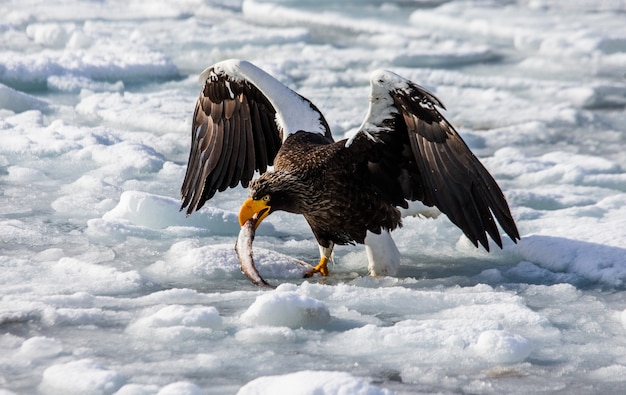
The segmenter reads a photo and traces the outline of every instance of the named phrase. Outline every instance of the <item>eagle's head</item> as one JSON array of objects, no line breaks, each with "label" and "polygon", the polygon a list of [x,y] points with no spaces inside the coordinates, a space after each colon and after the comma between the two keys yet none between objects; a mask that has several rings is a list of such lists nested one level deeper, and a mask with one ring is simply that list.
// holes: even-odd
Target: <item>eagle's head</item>
[{"label": "eagle's head", "polygon": [[255,220],[254,229],[270,214],[275,211],[281,210],[293,213],[305,213],[308,201],[312,198],[310,188],[307,187],[307,183],[290,173],[281,171],[270,171],[263,174],[258,178],[250,183],[249,188],[249,198],[245,200],[241,207],[239,215],[239,222],[242,226],[247,220],[251,219]]}]

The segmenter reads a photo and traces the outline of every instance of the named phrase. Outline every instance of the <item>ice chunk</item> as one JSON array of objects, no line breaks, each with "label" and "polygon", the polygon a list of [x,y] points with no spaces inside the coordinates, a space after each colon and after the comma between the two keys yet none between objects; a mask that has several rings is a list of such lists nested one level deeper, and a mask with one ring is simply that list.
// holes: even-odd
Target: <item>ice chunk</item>
[{"label": "ice chunk", "polygon": [[[145,269],[144,274],[152,280],[167,282],[178,281],[188,284],[198,284],[225,278],[243,278],[240,268],[240,264],[234,249],[234,244],[219,244],[199,246],[192,241],[182,241],[172,245],[164,260],[156,262]],[[302,278],[309,268],[290,256],[262,248],[254,248],[255,261],[260,274],[265,278]]]},{"label": "ice chunk", "polygon": [[243,321],[251,324],[277,326],[284,326],[292,328],[305,327],[315,327],[322,326],[330,321],[331,317],[327,306],[320,301],[309,297],[303,296],[291,291],[281,292],[281,287],[279,286],[278,291],[270,292],[259,296],[255,301],[241,317]]},{"label": "ice chunk", "polygon": [[26,33],[33,41],[44,46],[56,48],[64,47],[69,39],[71,30],[73,30],[73,26],[69,25],[64,25],[56,23],[34,23],[27,26]]},{"label": "ice chunk", "polygon": [[499,330],[489,330],[481,333],[474,347],[476,351],[480,356],[489,361],[499,363],[514,363],[521,362],[529,356],[532,350],[532,344],[525,338],[516,334]]},{"label": "ice chunk", "polygon": [[257,344],[264,343],[274,343],[278,344],[288,342],[293,342],[296,338],[296,334],[291,328],[285,327],[261,326],[257,326],[253,328],[244,328],[237,332],[235,336],[237,340],[246,343]]},{"label": "ice chunk", "polygon": [[158,386],[154,385],[130,384],[126,384],[117,391],[114,395],[155,395],[158,391]]},{"label": "ice chunk", "polygon": [[19,358],[35,360],[36,359],[55,357],[61,353],[63,349],[61,342],[55,339],[41,336],[35,336],[24,341],[19,350],[18,355]]},{"label": "ice chunk", "polygon": [[111,294],[131,292],[136,291],[141,288],[143,280],[139,273],[133,270],[123,272],[109,266],[90,262],[80,259],[64,257],[57,262],[51,265],[49,274],[51,281],[55,281],[59,286],[64,285],[74,291],[90,292],[96,294]]},{"label": "ice chunk", "polygon": [[107,395],[112,394],[116,391],[124,384],[126,380],[123,376],[91,359],[83,359],[76,361],[54,365],[46,369],[43,374],[43,378],[39,388],[42,393],[48,395]]},{"label": "ice chunk", "polygon": [[626,250],[623,248],[560,237],[533,235],[524,238],[520,241],[518,250],[523,258],[553,272],[563,272],[570,273],[585,280],[613,286],[622,286],[626,281]]},{"label": "ice chunk", "polygon": [[605,382],[623,382],[626,375],[626,366],[618,364],[613,364],[613,365],[602,367],[588,373],[592,379],[599,380]]},{"label": "ice chunk", "polygon": [[196,306],[168,305],[157,310],[147,309],[147,315],[138,319],[127,327],[127,332],[138,337],[144,338],[148,333],[150,338],[163,341],[176,340],[181,340],[198,337],[205,335],[221,328],[222,324],[222,320],[216,308],[211,306]]},{"label": "ice chunk", "polygon": [[168,385],[161,389],[156,395],[204,395],[204,391],[202,391],[199,387],[192,383],[184,381],[180,381]]},{"label": "ice chunk", "polygon": [[43,109],[49,105],[44,101],[35,97],[16,90],[0,83],[0,109],[7,109],[16,112],[22,112],[34,109]]},{"label": "ice chunk", "polygon": [[[214,235],[238,235],[240,228],[236,213],[209,206],[202,209],[187,218],[184,212],[180,212],[180,202],[173,198],[140,191],[129,190],[122,193],[118,203],[114,208],[103,215],[102,220],[109,225],[117,225],[121,227],[128,227],[130,231],[135,227],[150,229],[162,229],[180,227],[194,227],[205,230]],[[265,234],[275,234],[274,227],[269,223],[264,223],[259,226],[259,231]],[[89,225],[94,227],[94,231],[106,225],[97,221]]]},{"label": "ice chunk", "polygon": [[391,391],[379,388],[367,382],[366,380],[354,377],[349,374],[344,372],[324,371],[313,371],[309,370],[283,375],[261,377],[254,380],[241,387],[236,395],[273,395],[278,394],[303,395],[336,395],[340,394],[351,395],[393,395]]}]

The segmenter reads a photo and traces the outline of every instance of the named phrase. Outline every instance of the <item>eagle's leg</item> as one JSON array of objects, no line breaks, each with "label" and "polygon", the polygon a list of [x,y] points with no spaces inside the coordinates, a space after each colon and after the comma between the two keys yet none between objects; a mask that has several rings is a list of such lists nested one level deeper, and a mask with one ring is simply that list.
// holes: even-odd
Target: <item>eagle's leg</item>
[{"label": "eagle's leg", "polygon": [[379,235],[368,231],[365,240],[365,245],[368,261],[368,269],[371,276],[394,276],[397,272],[400,265],[400,253],[391,236],[388,230],[382,229]]},{"label": "eagle's leg", "polygon": [[318,265],[313,268],[306,273],[304,277],[306,278],[311,277],[316,273],[320,273],[323,276],[328,276],[329,272],[327,265],[328,261],[332,259],[332,254],[334,246],[334,242],[333,244],[332,241],[329,247],[324,247],[320,245],[319,246],[320,253],[321,257]]},{"label": "eagle's leg", "polygon": [[327,276],[329,272],[327,266],[328,260],[329,259],[325,257],[321,257],[321,258],[317,266],[316,266],[311,270],[311,274],[318,273],[319,273],[323,276]]}]

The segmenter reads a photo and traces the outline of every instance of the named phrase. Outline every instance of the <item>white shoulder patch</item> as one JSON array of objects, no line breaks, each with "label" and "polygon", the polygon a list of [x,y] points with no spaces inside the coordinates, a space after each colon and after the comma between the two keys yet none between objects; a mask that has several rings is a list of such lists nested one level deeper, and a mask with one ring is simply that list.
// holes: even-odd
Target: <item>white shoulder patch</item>
[{"label": "white shoulder patch", "polygon": [[217,63],[204,71],[200,76],[201,83],[205,82],[212,72],[217,74],[226,76],[234,82],[245,81],[253,85],[263,93],[274,107],[276,111],[276,123],[283,132],[283,141],[291,134],[301,131],[317,133],[324,135],[326,131],[321,114],[313,108],[309,102],[298,94],[264,71],[251,63],[243,60],[232,59]]},{"label": "white shoulder patch", "polygon": [[369,133],[378,131],[385,120],[390,119],[398,110],[395,108],[391,94],[391,91],[407,89],[408,85],[408,81],[402,77],[396,74],[386,70],[377,70],[371,73],[370,80],[370,87],[371,87],[369,99],[370,104],[366,116],[357,133],[346,141],[345,147],[349,147],[357,136],[362,133],[371,139],[375,138]]}]

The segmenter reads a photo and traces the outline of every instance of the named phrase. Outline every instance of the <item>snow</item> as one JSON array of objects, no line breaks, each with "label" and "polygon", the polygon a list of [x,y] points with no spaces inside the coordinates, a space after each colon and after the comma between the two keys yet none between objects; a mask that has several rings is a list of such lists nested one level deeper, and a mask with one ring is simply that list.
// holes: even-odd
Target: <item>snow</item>
[{"label": "snow", "polygon": [[[36,0],[0,3],[0,241],[0,394],[115,394],[119,395],[300,393],[304,394],[527,393],[621,393],[626,383],[626,118],[626,28],[622,20],[626,6],[622,1],[382,1],[228,0],[59,2]],[[239,231],[237,213],[248,192],[238,187],[218,194],[189,218],[180,211],[180,188],[189,151],[191,116],[200,88],[196,76],[211,64],[232,58],[248,60],[319,106],[337,139],[353,136],[368,113],[371,72],[384,68],[429,89],[446,104],[445,114],[503,188],[523,237],[516,245],[506,238],[502,251],[494,246],[491,253],[476,249],[445,216],[414,203],[404,212],[404,226],[391,234],[399,250],[381,251],[386,239],[374,240],[369,251],[362,246],[337,246],[329,278],[302,279],[305,269],[297,261],[318,262],[316,243],[303,217],[274,212],[258,228],[253,247],[258,270],[276,289],[255,288],[241,272],[233,247]],[[390,277],[368,266],[368,253],[393,262],[398,272]]]}]

